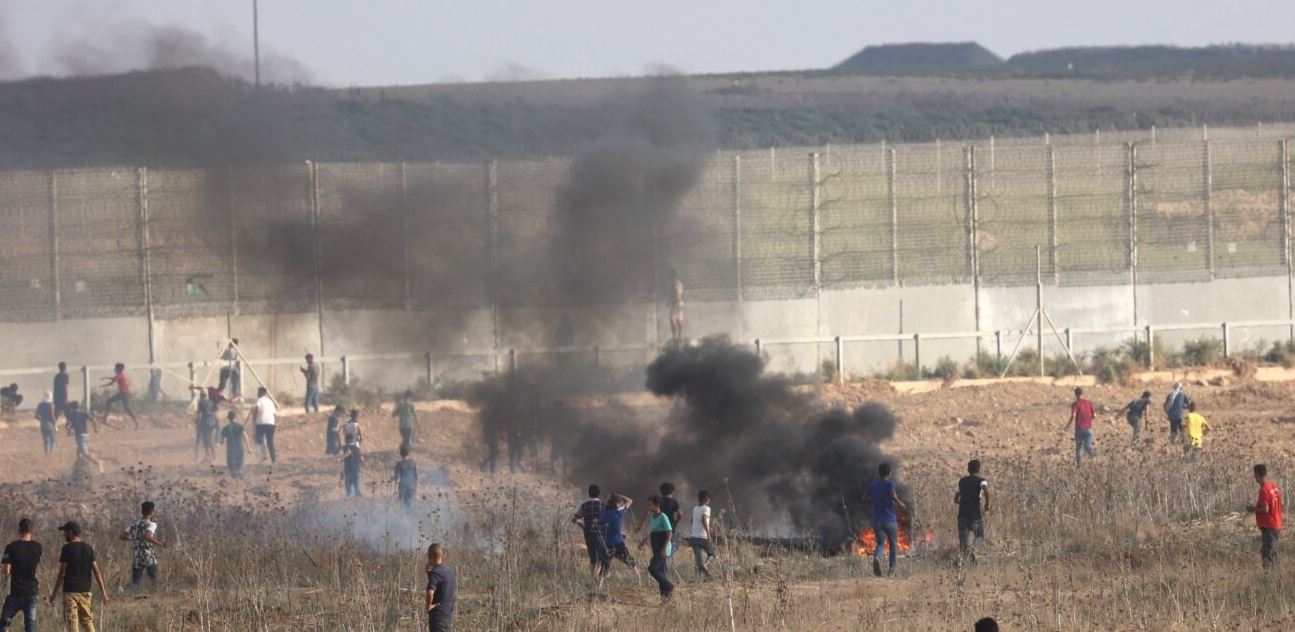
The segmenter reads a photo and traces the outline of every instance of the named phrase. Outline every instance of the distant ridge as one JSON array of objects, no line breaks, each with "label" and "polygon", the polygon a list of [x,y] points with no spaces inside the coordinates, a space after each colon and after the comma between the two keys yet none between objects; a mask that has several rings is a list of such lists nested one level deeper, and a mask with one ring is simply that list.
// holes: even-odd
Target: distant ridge
[{"label": "distant ridge", "polygon": [[910,43],[875,45],[866,47],[833,68],[838,71],[877,74],[881,73],[892,74],[927,73],[932,71],[990,67],[1003,64],[1004,60],[976,42],[957,42],[953,43]]}]

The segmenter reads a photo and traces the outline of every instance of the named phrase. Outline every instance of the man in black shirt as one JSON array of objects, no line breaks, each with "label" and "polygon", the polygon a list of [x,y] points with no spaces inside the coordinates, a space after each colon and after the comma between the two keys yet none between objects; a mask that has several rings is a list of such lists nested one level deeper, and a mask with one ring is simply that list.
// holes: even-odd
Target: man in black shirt
[{"label": "man in black shirt", "polygon": [[60,556],[60,570],[53,589],[48,599],[49,603],[53,604],[61,586],[64,593],[65,605],[65,617],[72,632],[78,632],[78,624],[89,632],[95,631],[92,603],[92,577],[100,588],[102,604],[106,605],[110,601],[101,572],[95,558],[93,548],[80,540],[82,530],[78,523],[69,521],[58,529],[64,532],[66,543],[62,548]]},{"label": "man in black shirt", "polygon": [[452,624],[455,598],[456,581],[452,569],[445,565],[445,552],[443,546],[439,543],[430,545],[428,552],[426,596],[426,610],[428,617],[430,632],[449,632]]},{"label": "man in black shirt", "polygon": [[1135,444],[1139,441],[1142,429],[1147,417],[1152,395],[1150,391],[1144,391],[1141,397],[1130,402],[1116,414],[1126,414],[1126,419],[1132,429],[1132,435],[1131,444]]},{"label": "man in black shirt", "polygon": [[88,413],[80,410],[78,402],[70,402],[67,407],[67,424],[70,432],[75,436],[77,448],[77,459],[85,459],[95,464],[100,472],[103,473],[103,464],[99,459],[91,455],[89,447],[89,430],[92,425],[95,432],[99,431],[97,419]]},{"label": "man in black shirt", "polygon": [[53,400],[55,411],[55,420],[61,415],[66,415],[70,377],[66,370],[67,367],[65,362],[58,362],[58,371],[53,379]]},{"label": "man in black shirt", "polygon": [[[987,480],[979,476],[981,465],[980,461],[973,459],[968,464],[968,475],[959,480],[953,501],[958,505],[958,514],[957,523],[960,551],[964,554],[970,553],[973,561],[975,553],[970,550],[969,542],[970,536],[974,533],[976,545],[984,541],[983,512],[989,510],[989,493]],[[983,496],[983,511],[981,502]]]},{"label": "man in black shirt", "polygon": [[673,496],[675,489],[672,483],[666,482],[659,487],[661,495],[659,499],[662,513],[667,516],[673,528],[672,545],[670,553],[668,557],[672,557],[674,550],[678,548],[680,535],[681,530],[679,526],[682,520],[682,516],[680,504]]},{"label": "man in black shirt", "polygon": [[4,548],[2,561],[4,573],[10,577],[10,589],[0,613],[0,632],[7,630],[19,612],[24,613],[25,632],[36,632],[36,612],[38,600],[38,582],[36,574],[42,555],[42,546],[33,540],[33,528],[31,520],[23,517],[18,524],[19,539],[9,544]]}]

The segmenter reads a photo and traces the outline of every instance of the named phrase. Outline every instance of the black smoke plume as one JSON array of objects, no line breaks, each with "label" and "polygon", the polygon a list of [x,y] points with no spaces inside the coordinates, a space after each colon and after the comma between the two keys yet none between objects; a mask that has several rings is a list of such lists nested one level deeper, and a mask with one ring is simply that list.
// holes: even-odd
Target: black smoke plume
[{"label": "black smoke plume", "polygon": [[680,402],[664,419],[648,417],[624,405],[604,405],[569,396],[579,392],[572,374],[535,369],[506,374],[482,383],[474,394],[488,445],[515,445],[518,459],[525,459],[532,448],[553,445],[565,480],[577,486],[595,482],[610,490],[642,498],[665,480],[694,489],[708,489],[727,508],[729,494],[740,522],[766,532],[786,525],[815,535],[826,550],[837,549],[868,524],[870,506],[864,494],[882,462],[899,465],[880,448],[893,435],[898,421],[886,407],[870,402],[853,410],[825,409],[812,395],[796,390],[784,376],[767,374],[765,363],[755,352],[720,336],[665,350],[647,367],[646,386],[654,394]]}]

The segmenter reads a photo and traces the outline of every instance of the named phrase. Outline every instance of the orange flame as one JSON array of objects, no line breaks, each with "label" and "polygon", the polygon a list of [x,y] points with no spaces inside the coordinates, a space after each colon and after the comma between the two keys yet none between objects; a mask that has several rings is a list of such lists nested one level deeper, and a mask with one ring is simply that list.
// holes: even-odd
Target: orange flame
[{"label": "orange flame", "polygon": [[[854,555],[861,557],[870,557],[876,552],[877,544],[872,528],[866,528],[861,530],[856,541],[851,544]],[[913,552],[913,542],[908,528],[900,528],[898,534],[898,553],[907,554]],[[931,548],[935,541],[935,533],[926,528],[918,538],[918,550],[925,550]]]}]

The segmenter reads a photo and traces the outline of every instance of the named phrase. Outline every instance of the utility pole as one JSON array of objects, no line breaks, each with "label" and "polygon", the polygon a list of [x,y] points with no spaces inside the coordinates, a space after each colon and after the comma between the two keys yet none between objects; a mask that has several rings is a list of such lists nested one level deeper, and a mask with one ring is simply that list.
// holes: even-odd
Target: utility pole
[{"label": "utility pole", "polygon": [[255,86],[259,89],[261,84],[261,79],[259,49],[259,4],[258,0],[252,0],[253,16],[253,30]]}]

